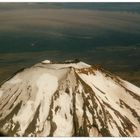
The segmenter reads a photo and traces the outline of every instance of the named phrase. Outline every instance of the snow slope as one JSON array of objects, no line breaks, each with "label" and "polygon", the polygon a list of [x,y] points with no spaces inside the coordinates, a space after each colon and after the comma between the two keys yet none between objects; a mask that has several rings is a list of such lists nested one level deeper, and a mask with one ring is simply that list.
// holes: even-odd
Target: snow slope
[{"label": "snow slope", "polygon": [[1,85],[0,90],[0,131],[5,133],[6,135],[15,136],[140,136],[140,88],[137,87],[108,72],[101,68],[89,65],[83,62],[70,62],[55,64],[48,60],[46,60],[41,63],[35,65],[29,68],[24,69],[16,74],[11,78]]}]

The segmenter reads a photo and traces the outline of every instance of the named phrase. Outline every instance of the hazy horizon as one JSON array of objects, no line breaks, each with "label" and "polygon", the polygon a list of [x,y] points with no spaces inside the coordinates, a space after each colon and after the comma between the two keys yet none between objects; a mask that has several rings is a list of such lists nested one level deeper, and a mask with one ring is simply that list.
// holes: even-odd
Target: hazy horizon
[{"label": "hazy horizon", "polygon": [[90,64],[100,64],[106,69],[139,86],[140,86],[140,23],[140,3],[0,3],[0,81],[4,80],[21,68],[33,65],[45,59],[50,59],[56,61],[63,61],[69,59],[79,58],[83,61]]}]

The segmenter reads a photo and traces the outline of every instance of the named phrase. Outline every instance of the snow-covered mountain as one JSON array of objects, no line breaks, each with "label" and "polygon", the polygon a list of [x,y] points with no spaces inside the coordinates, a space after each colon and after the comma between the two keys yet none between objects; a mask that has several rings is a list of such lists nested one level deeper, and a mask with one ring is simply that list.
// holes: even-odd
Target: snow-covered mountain
[{"label": "snow-covered mountain", "polygon": [[9,79],[1,85],[0,90],[0,131],[11,136],[140,136],[140,88],[137,87],[129,83],[97,66],[92,66],[80,61],[68,61],[64,63],[53,63],[47,60],[28,68],[24,69],[16,73],[13,77]]}]

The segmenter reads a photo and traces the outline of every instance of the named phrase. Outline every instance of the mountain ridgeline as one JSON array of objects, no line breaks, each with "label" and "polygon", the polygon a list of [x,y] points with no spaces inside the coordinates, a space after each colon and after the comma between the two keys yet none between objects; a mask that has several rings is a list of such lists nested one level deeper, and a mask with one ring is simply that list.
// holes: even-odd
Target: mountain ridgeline
[{"label": "mountain ridgeline", "polygon": [[67,61],[63,63],[54,63],[48,60],[42,62],[18,72],[6,81],[0,86],[0,130],[4,135],[11,136],[140,136],[140,89],[132,84],[109,72],[100,67],[92,66],[80,61]]}]

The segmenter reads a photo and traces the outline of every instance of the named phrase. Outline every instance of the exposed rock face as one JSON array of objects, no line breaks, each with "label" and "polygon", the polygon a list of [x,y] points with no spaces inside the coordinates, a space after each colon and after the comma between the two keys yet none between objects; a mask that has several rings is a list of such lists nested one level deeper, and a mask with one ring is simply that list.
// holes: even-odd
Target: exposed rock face
[{"label": "exposed rock face", "polygon": [[100,68],[88,65],[82,62],[69,62],[62,64],[53,64],[49,61],[43,61],[43,63],[36,64],[30,68],[25,69],[19,72],[0,86],[0,127],[1,131],[10,136],[140,136],[140,88],[139,88]]}]

